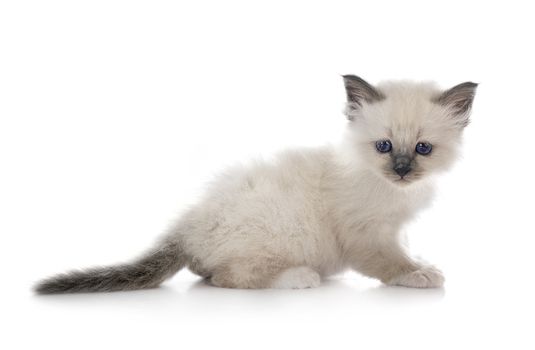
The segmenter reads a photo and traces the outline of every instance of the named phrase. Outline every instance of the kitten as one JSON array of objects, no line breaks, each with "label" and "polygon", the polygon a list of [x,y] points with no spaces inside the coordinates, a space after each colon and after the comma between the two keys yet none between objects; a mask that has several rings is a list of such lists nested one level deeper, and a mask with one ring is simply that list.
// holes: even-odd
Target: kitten
[{"label": "kitten", "polygon": [[248,168],[236,168],[219,177],[199,204],[183,215],[173,228],[146,254],[130,263],[108,267],[101,267],[58,275],[42,281],[35,286],[35,291],[41,294],[130,290],[155,287],[184,267],[207,279],[215,286],[229,288],[307,288],[319,286],[322,278],[350,268],[390,285],[425,288],[443,286],[443,274],[435,267],[413,260],[400,244],[399,229],[431,202],[433,175],[448,168],[458,153],[463,129],[467,124],[477,84],[468,82],[440,92],[433,84],[390,82],[375,87],[355,75],[343,76],[347,95],[348,133],[344,144],[340,147],[284,152],[273,162],[258,163]]}]

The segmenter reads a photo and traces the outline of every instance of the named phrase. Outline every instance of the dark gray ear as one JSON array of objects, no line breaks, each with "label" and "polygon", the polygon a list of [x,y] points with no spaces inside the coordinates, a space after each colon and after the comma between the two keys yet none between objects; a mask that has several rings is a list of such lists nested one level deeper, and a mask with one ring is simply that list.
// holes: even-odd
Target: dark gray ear
[{"label": "dark gray ear", "polygon": [[347,95],[347,99],[349,106],[354,108],[362,106],[363,102],[367,102],[369,103],[382,100],[386,97],[379,91],[360,77],[353,75],[343,75]]},{"label": "dark gray ear", "polygon": [[475,95],[478,84],[471,82],[466,82],[455,86],[444,92],[435,99],[435,103],[436,102],[444,106],[449,107],[457,115],[464,118],[465,127],[468,122],[469,112],[470,112]]}]

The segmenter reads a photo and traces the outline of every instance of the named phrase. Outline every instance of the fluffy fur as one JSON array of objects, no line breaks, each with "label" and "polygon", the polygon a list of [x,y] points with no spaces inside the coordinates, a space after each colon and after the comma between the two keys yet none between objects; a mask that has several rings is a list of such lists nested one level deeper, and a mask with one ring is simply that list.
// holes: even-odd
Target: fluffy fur
[{"label": "fluffy fur", "polygon": [[[463,127],[467,125],[476,84],[464,83],[443,92],[430,83],[390,82],[375,87],[355,76],[344,76],[348,102],[347,108],[348,128],[346,140],[340,147],[284,152],[273,161],[231,169],[212,184],[203,200],[182,216],[166,236],[146,255],[128,264],[73,272],[52,277],[39,283],[34,289],[39,293],[59,293],[127,290],[154,287],[185,266],[216,286],[230,288],[305,288],[318,286],[322,278],[350,268],[388,284],[412,287],[441,287],[444,281],[442,273],[434,267],[413,260],[400,243],[399,230],[421,209],[429,204],[433,194],[432,185],[433,175],[448,168],[458,154]],[[427,142],[433,145],[432,153],[424,156],[414,152],[417,142]],[[412,170],[403,177],[395,172],[393,167],[401,157]],[[392,152],[379,153],[375,147],[377,140],[391,140]]]}]

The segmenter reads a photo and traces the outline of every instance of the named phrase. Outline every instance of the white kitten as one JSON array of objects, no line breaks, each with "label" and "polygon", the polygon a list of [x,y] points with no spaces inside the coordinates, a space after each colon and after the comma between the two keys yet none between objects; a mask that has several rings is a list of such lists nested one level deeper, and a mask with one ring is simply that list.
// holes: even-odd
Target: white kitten
[{"label": "white kitten", "polygon": [[351,268],[389,284],[413,287],[441,287],[445,279],[439,270],[411,259],[400,243],[399,231],[419,210],[428,205],[432,196],[431,180],[434,174],[449,167],[457,154],[463,128],[467,125],[476,87],[475,83],[464,83],[440,92],[434,85],[405,82],[391,82],[374,87],[358,77],[349,75],[343,77],[348,97],[347,114],[349,121],[346,142],[340,147],[284,152],[272,163],[258,163],[248,168],[233,168],[215,181],[202,201],[182,217],[173,228],[150,252],[129,264],[71,272],[44,280],[34,288],[39,293],[58,293],[127,290],[154,287],[186,266],[216,286],[232,288],[306,288],[318,286],[323,277]]}]

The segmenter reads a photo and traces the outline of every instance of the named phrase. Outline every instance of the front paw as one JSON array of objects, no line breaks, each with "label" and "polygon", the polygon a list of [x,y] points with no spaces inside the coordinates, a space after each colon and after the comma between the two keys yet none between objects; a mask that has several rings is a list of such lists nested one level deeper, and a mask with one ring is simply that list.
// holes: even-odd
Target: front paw
[{"label": "front paw", "polygon": [[443,286],[445,280],[443,275],[441,271],[433,266],[423,266],[417,270],[412,272],[401,275],[394,278],[387,282],[388,285],[402,286],[416,288],[438,288]]}]

